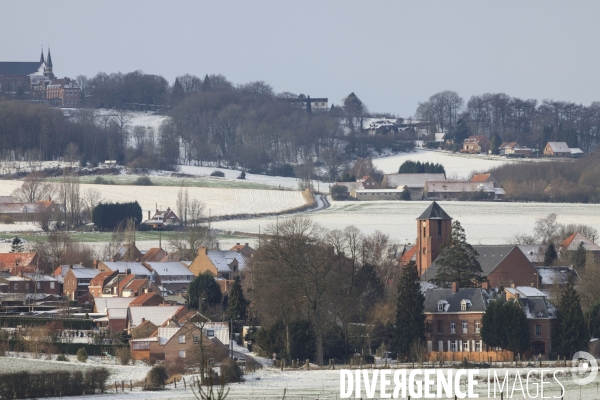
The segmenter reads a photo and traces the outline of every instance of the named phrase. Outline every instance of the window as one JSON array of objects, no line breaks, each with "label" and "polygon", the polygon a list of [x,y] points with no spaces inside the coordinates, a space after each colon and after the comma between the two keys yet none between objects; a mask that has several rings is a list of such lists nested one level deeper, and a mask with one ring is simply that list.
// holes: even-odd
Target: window
[{"label": "window", "polygon": [[437,231],[438,237],[441,237],[442,235],[442,222],[443,221],[439,220],[437,222]]},{"label": "window", "polygon": [[444,342],[442,341],[438,341],[438,351],[443,352],[444,350]]},{"label": "window", "polygon": [[15,283],[14,285],[14,289],[17,290],[18,290],[18,283]]},{"label": "window", "polygon": [[199,343],[200,341],[200,339],[201,335],[193,335],[193,342],[195,343]]},{"label": "window", "polygon": [[37,282],[36,285],[37,289],[41,289],[41,282]]},{"label": "window", "polygon": [[206,336],[209,337],[214,337],[214,330],[207,330],[206,332]]},{"label": "window", "polygon": [[453,352],[457,352],[457,340],[454,340],[450,341],[450,351]]},{"label": "window", "polygon": [[55,289],[55,282],[50,282],[50,289]]},{"label": "window", "polygon": [[482,341],[480,340],[476,341],[475,342],[475,351],[477,352],[481,352],[482,350]]},{"label": "window", "polygon": [[450,332],[451,334],[455,334],[456,332],[456,326],[455,321],[451,321],[450,326]]},{"label": "window", "polygon": [[466,302],[464,302],[464,299],[461,303],[461,311],[466,311],[467,307],[466,306]]},{"label": "window", "polygon": [[443,321],[438,321],[438,333],[443,333]]},{"label": "window", "polygon": [[185,350],[181,350],[177,353],[179,354],[179,358],[186,358],[186,352]]},{"label": "window", "polygon": [[426,321],[425,329],[426,333],[431,333],[432,331],[432,325],[431,321]]},{"label": "window", "polygon": [[475,321],[475,333],[480,333],[480,321]]},{"label": "window", "polygon": [[462,351],[464,352],[468,352],[470,351],[469,346],[469,340],[463,340],[462,343]]},{"label": "window", "polygon": [[183,344],[185,343],[185,335],[179,335],[178,339],[178,343]]},{"label": "window", "polygon": [[462,332],[464,333],[468,333],[468,325],[467,321],[462,321]]},{"label": "window", "polygon": [[426,227],[423,227],[423,237],[426,237]]},{"label": "window", "polygon": [[536,325],[535,328],[535,335],[539,336],[540,334],[541,336],[541,325]]}]

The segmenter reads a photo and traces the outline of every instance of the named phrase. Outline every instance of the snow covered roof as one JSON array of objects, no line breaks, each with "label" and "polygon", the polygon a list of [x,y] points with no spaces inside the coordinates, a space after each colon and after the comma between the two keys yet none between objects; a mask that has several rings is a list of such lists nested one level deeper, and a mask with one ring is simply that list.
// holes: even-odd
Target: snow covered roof
[{"label": "snow covered roof", "polygon": [[[228,344],[230,340],[229,335],[229,322],[205,322],[203,328],[203,332],[210,340],[214,337],[218,338],[223,344]],[[199,327],[203,324],[195,324]]]},{"label": "snow covered roof", "polygon": [[136,297],[94,297],[95,307],[98,312],[106,312],[107,309],[126,309],[129,305]]},{"label": "snow covered roof", "polygon": [[52,282],[57,282],[57,279],[48,275],[41,274],[35,273],[25,273],[24,276],[34,281],[39,282],[43,281]]},{"label": "snow covered roof", "polygon": [[560,266],[552,267],[544,266],[542,267],[537,267],[535,268],[537,272],[541,279],[540,285],[547,287],[547,286],[558,285],[563,285],[567,284],[570,278],[577,279],[578,277],[577,273],[572,267],[568,266]]},{"label": "snow covered roof", "polygon": [[160,276],[167,276],[171,275],[184,276],[189,276],[193,277],[195,276],[185,265],[180,262],[146,262],[145,264],[158,274]]},{"label": "snow covered roof", "polygon": [[439,174],[431,173],[404,173],[402,174],[386,174],[384,179],[386,180],[388,187],[396,188],[396,187],[405,185],[409,188],[420,189],[424,188],[426,181],[443,181],[446,179],[443,173]]},{"label": "snow covered roof", "polygon": [[568,153],[571,151],[570,150],[566,142],[548,142],[547,146],[549,146],[553,151],[554,152]]},{"label": "snow covered roof", "polygon": [[158,330],[158,337],[159,345],[163,345],[169,341],[180,329],[179,327],[159,327]]},{"label": "snow covered roof", "polygon": [[206,252],[208,257],[219,272],[229,272],[232,270],[229,266],[233,261],[234,259],[237,260],[238,266],[238,270],[241,271],[245,269],[246,263],[245,259],[242,254],[241,254],[236,251],[227,250],[223,251],[219,250],[210,250]]},{"label": "snow covered roof", "polygon": [[547,246],[545,245],[536,244],[534,245],[516,245],[523,253],[527,257],[530,262],[535,263],[542,263],[544,260],[544,256]]},{"label": "snow covered roof", "polygon": [[107,314],[109,319],[127,319],[127,313],[128,309],[126,308],[109,308]]},{"label": "snow covered roof", "polygon": [[112,262],[107,261],[102,263],[109,269],[114,271],[118,270],[119,274],[124,274],[129,269],[131,274],[138,275],[149,276],[151,272],[141,263],[137,262],[122,261],[118,261]]},{"label": "snow covered roof", "polygon": [[579,148],[570,148],[570,151],[572,155],[584,154],[582,150]]},{"label": "snow covered roof", "polygon": [[586,251],[592,251],[596,252],[600,251],[600,246],[599,246],[580,233],[576,232],[570,236],[561,243],[561,251],[573,251],[577,250],[580,243],[583,243],[583,246]]},{"label": "snow covered roof", "polygon": [[428,181],[425,185],[425,190],[429,193],[446,193],[469,192],[477,192],[481,191],[486,192],[492,192],[496,193],[496,189],[499,190],[497,194],[504,194],[504,190],[501,188],[495,188],[494,183],[490,181],[484,182],[454,181],[442,180],[444,181]]},{"label": "snow covered roof", "polygon": [[180,310],[181,306],[149,306],[145,307],[130,307],[129,309],[131,326],[134,327],[138,325],[142,322],[142,318],[151,322],[155,325],[159,326],[169,319],[176,315],[176,313]]},{"label": "snow covered roof", "polygon": [[537,289],[533,287],[525,286],[517,286],[513,288],[512,287],[506,288],[504,289],[508,292],[514,295],[519,294],[519,296],[532,297],[547,297],[544,293]]},{"label": "snow covered roof", "polygon": [[[473,288],[459,289],[456,293],[452,293],[452,288],[430,288],[425,293],[425,298],[424,309],[425,313],[438,313],[438,305],[440,301],[444,303],[445,307],[443,312],[448,313],[461,313],[472,312],[481,313],[485,311],[490,295],[485,289],[479,288]],[[461,310],[461,304],[464,300],[469,301],[472,305],[466,310]]]},{"label": "snow covered roof", "polygon": [[435,142],[444,142],[446,134],[447,133],[442,132],[440,133],[435,133]]},{"label": "snow covered roof", "polygon": [[94,277],[100,273],[100,271],[96,269],[86,268],[73,268],[72,271],[76,278],[79,279],[90,279]]}]

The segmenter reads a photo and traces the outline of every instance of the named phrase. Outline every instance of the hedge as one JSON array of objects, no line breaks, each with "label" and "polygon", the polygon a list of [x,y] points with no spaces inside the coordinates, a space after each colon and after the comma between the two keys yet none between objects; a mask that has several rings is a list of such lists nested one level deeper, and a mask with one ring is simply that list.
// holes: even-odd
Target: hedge
[{"label": "hedge", "polygon": [[119,225],[123,221],[129,218],[135,218],[137,224],[142,223],[142,211],[139,204],[136,200],[135,202],[123,203],[99,203],[94,209],[92,213],[92,221],[98,228],[103,229],[108,228],[112,229]]},{"label": "hedge", "polygon": [[106,383],[110,374],[106,368],[94,368],[83,371],[48,371],[33,373],[25,371],[3,374],[0,375],[0,398],[5,399],[37,398],[42,397],[73,396],[100,393],[104,393],[106,387]]},{"label": "hedge", "polygon": [[[48,342],[48,345],[55,346],[59,354],[66,354],[75,355],[80,348],[84,348],[89,356],[104,356],[105,351],[112,355],[116,355],[116,350],[126,346],[120,345],[105,345],[81,343]],[[22,343],[15,340],[8,340],[8,351],[25,351],[21,348]],[[3,340],[1,343],[5,343]],[[1,395],[0,399],[2,399]]]},{"label": "hedge", "polygon": [[0,316],[0,327],[15,327],[20,326],[24,327],[43,326],[50,322],[55,322],[57,321],[62,323],[64,329],[87,330],[91,330],[95,327],[95,323],[90,319],[62,318],[47,318],[10,315]]}]

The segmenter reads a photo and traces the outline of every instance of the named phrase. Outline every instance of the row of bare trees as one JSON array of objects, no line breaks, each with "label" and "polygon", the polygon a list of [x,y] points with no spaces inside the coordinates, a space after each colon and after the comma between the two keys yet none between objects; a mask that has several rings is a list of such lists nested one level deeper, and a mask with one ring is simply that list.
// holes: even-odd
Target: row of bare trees
[{"label": "row of bare trees", "polygon": [[415,117],[421,120],[435,123],[440,130],[451,133],[461,119],[467,123],[471,134],[491,136],[496,133],[500,135],[503,141],[517,141],[519,144],[541,149],[549,141],[565,141],[572,147],[580,147],[585,151],[590,151],[597,145],[600,133],[600,100],[588,106],[571,102],[550,100],[522,99],[502,93],[488,93],[473,96],[465,103],[458,93],[451,91],[444,91],[433,95],[427,101],[420,103],[415,113]]}]

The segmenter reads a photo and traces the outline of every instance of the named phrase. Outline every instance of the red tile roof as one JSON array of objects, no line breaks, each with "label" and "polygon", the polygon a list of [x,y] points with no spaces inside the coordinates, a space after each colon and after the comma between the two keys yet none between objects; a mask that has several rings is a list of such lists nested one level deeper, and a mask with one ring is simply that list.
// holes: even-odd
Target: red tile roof
[{"label": "red tile roof", "polygon": [[146,293],[142,294],[134,299],[129,305],[130,307],[143,306],[151,300],[153,300],[151,305],[156,305],[160,303],[162,303],[163,299],[161,296],[156,293],[152,292],[148,293]]},{"label": "red tile roof", "polygon": [[166,252],[161,248],[151,248],[145,253],[141,259],[142,262],[151,261],[160,261],[166,256]]},{"label": "red tile roof", "polygon": [[116,271],[107,270],[107,271],[102,272],[97,275],[93,278],[92,278],[90,282],[90,286],[104,286],[106,280],[110,278],[114,275],[116,275]]},{"label": "red tile roof", "polygon": [[471,178],[470,182],[485,182],[490,176],[490,174],[476,174]]},{"label": "red tile roof", "polygon": [[417,250],[417,246],[415,245],[410,249],[405,252],[401,257],[401,261],[406,263],[410,262],[412,258],[415,254]]}]

